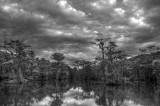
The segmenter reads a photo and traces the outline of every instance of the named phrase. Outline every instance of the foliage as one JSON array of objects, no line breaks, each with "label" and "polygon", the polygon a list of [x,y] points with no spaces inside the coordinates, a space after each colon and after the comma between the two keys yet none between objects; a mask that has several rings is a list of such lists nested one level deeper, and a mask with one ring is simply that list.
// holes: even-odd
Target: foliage
[{"label": "foliage", "polygon": [[52,60],[57,60],[55,61],[59,62],[65,59],[64,55],[61,53],[54,53],[51,57]]},{"label": "foliage", "polygon": [[16,71],[17,79],[15,80],[18,80],[20,82],[24,81],[24,79],[23,74],[21,70],[22,70],[22,68],[26,67],[26,63],[28,59],[28,55],[29,56],[31,55],[27,53],[32,53],[28,51],[31,46],[25,43],[24,41],[20,40],[10,40],[8,41],[4,41],[4,44],[1,46],[4,51],[10,54],[10,58],[9,61],[4,61],[3,65],[6,65],[11,63],[12,60],[12,66],[17,67],[12,71]]},{"label": "foliage", "polygon": [[127,81],[141,80],[146,81],[150,81],[156,83],[160,83],[160,56],[159,47],[151,46],[144,48],[139,49],[142,53],[138,55],[127,59],[127,54],[123,51],[118,49],[117,43],[109,38],[105,39],[104,37],[103,39],[101,33],[97,39],[91,43],[97,45],[101,51],[101,55],[96,57],[94,61],[82,60],[77,60],[73,63],[75,67],[71,67],[64,62],[65,58],[64,54],[60,53],[54,53],[50,56],[52,60],[48,60],[44,58],[37,58],[35,53],[28,44],[21,40],[14,40],[4,41],[4,44],[0,46],[1,47],[0,56],[0,80],[5,81],[16,80],[22,83],[25,79],[33,81],[54,81],[52,80],[61,81],[69,81],[73,82],[78,81],[85,83],[92,82],[103,82],[109,84],[114,84],[131,83]]}]

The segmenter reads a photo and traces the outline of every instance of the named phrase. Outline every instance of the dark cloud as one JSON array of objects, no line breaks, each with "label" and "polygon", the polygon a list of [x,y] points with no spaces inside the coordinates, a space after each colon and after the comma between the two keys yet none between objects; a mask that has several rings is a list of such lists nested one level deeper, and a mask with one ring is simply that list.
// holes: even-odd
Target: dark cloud
[{"label": "dark cloud", "polygon": [[[133,12],[131,15],[130,9],[127,9],[130,7],[128,6],[123,3],[123,0],[117,0],[115,5],[111,6],[108,3],[107,5],[107,2],[109,3],[110,0],[69,0],[74,8],[76,8],[76,9],[84,11],[88,16],[88,19],[91,20],[95,21],[95,20],[100,22],[101,24],[106,25],[128,25],[128,21],[127,18],[132,15],[133,15]],[[116,17],[114,9],[115,9],[115,8],[119,8],[123,9],[126,13],[127,15],[122,17],[117,15]],[[100,1],[100,4],[96,4],[101,7],[97,7],[97,8],[93,6],[92,7],[92,3],[99,3]],[[103,3],[103,1],[106,2],[106,4]]]},{"label": "dark cloud", "polygon": [[111,25],[124,26],[128,26],[129,24],[128,20],[126,18],[122,18],[118,17],[119,18],[116,18],[110,22]]},{"label": "dark cloud", "polygon": [[160,6],[157,8],[155,8],[146,12],[146,18],[145,22],[149,23],[150,24],[154,27],[156,28],[160,28]]},{"label": "dark cloud", "polygon": [[160,0],[134,0],[137,2],[133,5],[135,5],[139,8],[136,10],[143,10],[143,14],[142,17],[144,17],[144,22],[149,25],[148,27],[142,26],[144,27],[130,27],[129,34],[130,32],[129,37],[133,38],[132,39],[134,43],[135,41],[135,44],[140,44],[142,45],[143,43],[154,42],[159,42],[160,40],[160,30],[159,32],[160,26]]},{"label": "dark cloud", "polygon": [[34,35],[30,36],[25,36],[21,39],[27,40],[32,46],[35,50],[40,51],[51,49],[54,50],[66,50],[67,54],[69,52],[75,52],[73,53],[79,52],[83,52],[87,51],[87,48],[90,44],[90,38],[88,37],[84,38],[84,37],[71,36],[59,35],[55,35],[51,36],[47,35]]},{"label": "dark cloud", "polygon": [[145,9],[149,10],[155,8],[156,8],[160,6],[160,0],[138,0],[139,5]]},{"label": "dark cloud", "polygon": [[20,12],[16,14],[12,13],[9,13],[2,11],[2,8],[0,11],[0,29],[7,29],[5,30],[10,31],[11,34],[15,35],[28,34],[32,34],[39,33],[41,30],[42,25],[45,21],[45,20],[37,18],[31,14],[29,13],[22,13]]},{"label": "dark cloud", "polygon": [[[90,50],[88,48],[90,45],[90,38],[74,37],[75,36],[69,37],[63,36],[57,35],[59,36],[34,36],[33,38],[33,36],[30,38],[26,38],[30,41],[27,42],[30,43],[36,52],[37,55],[40,55],[40,57],[44,57],[49,58],[51,54],[55,52],[62,52],[66,57],[66,61],[70,64],[72,64],[73,61],[80,58],[82,59],[81,55],[76,55],[79,53],[86,54],[90,53]],[[52,53],[47,54],[42,52],[45,51],[48,50],[52,52]],[[68,55],[72,54],[75,56],[70,56]],[[89,58],[88,56],[87,58]]]},{"label": "dark cloud", "polygon": [[160,0],[141,0],[137,1],[137,6],[138,4],[139,8],[144,10],[144,15],[146,19],[145,20],[146,23],[150,24],[154,27],[156,27],[160,28],[160,19],[159,21],[160,17]]},{"label": "dark cloud", "polygon": [[160,40],[156,38],[158,38],[160,34],[159,31],[150,29],[151,28],[138,28],[130,30],[132,33],[128,35],[135,43],[144,43],[157,40]]},{"label": "dark cloud", "polygon": [[30,12],[36,12],[44,14],[49,16],[54,19],[54,21],[58,24],[79,24],[84,21],[84,18],[82,16],[78,15],[78,11],[72,11],[71,9],[70,13],[68,10],[67,12],[67,6],[70,4],[67,4],[63,3],[62,5],[67,5],[63,7],[66,7],[66,8],[61,8],[61,5],[60,3],[59,0],[14,0],[14,2],[18,3],[22,6],[20,7]]}]

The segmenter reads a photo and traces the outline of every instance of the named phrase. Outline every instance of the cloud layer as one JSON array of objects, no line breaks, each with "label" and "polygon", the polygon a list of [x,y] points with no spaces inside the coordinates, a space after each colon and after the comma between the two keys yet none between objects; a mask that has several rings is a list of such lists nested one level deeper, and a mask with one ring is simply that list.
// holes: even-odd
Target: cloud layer
[{"label": "cloud layer", "polygon": [[96,36],[95,33],[98,32],[102,33],[106,37],[111,37],[116,41],[120,48],[126,50],[126,52],[132,55],[136,54],[139,47],[143,47],[148,45],[153,44],[159,45],[160,37],[160,1],[158,0],[0,0],[0,33],[1,41],[12,38],[17,39],[17,38],[26,40],[28,43],[32,44],[38,55],[42,57],[49,57],[54,52],[61,52],[65,53],[68,62],[74,61],[76,59],[81,59],[85,58],[91,61],[97,54],[98,48],[89,43],[94,40]]}]

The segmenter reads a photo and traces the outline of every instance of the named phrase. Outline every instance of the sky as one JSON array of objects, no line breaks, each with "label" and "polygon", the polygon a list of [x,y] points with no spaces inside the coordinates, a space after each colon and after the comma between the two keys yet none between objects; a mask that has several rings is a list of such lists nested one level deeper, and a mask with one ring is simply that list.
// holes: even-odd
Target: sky
[{"label": "sky", "polygon": [[111,37],[116,42],[120,49],[125,50],[128,55],[134,55],[138,53],[138,48],[143,48],[149,45],[160,45],[159,40],[160,42],[160,0],[0,0],[0,42],[9,39],[23,39],[26,43],[31,44],[33,49],[39,57],[50,58],[50,55],[55,52],[59,52],[64,54],[67,62],[71,64],[74,60],[78,59],[93,60],[96,56],[100,55],[96,46],[91,44],[90,42],[97,38],[96,33],[102,33],[105,38]]}]

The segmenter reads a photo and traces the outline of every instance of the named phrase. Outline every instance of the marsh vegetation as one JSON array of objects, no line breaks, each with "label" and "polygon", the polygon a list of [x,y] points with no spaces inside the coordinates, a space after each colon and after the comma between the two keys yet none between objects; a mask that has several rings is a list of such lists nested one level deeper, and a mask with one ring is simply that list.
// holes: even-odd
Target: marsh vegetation
[{"label": "marsh vegetation", "polygon": [[6,41],[1,45],[0,58],[0,78],[1,82],[6,83],[24,83],[28,81],[57,81],[76,82],[74,81],[86,83],[90,82],[103,83],[107,85],[112,85],[131,84],[135,81],[139,81],[148,82],[156,84],[160,84],[160,56],[159,47],[153,45],[146,48],[140,48],[140,54],[132,57],[127,55],[124,51],[120,50],[115,42],[109,38],[106,39],[98,38],[93,42],[91,43],[98,46],[101,52],[100,52],[98,57],[95,57],[95,60],[91,61],[87,60],[76,60],[72,66],[67,64],[64,60],[65,60],[65,54],[59,53],[53,53],[48,60],[44,58],[38,58],[32,48],[32,46],[26,43],[22,40],[10,40]]}]

